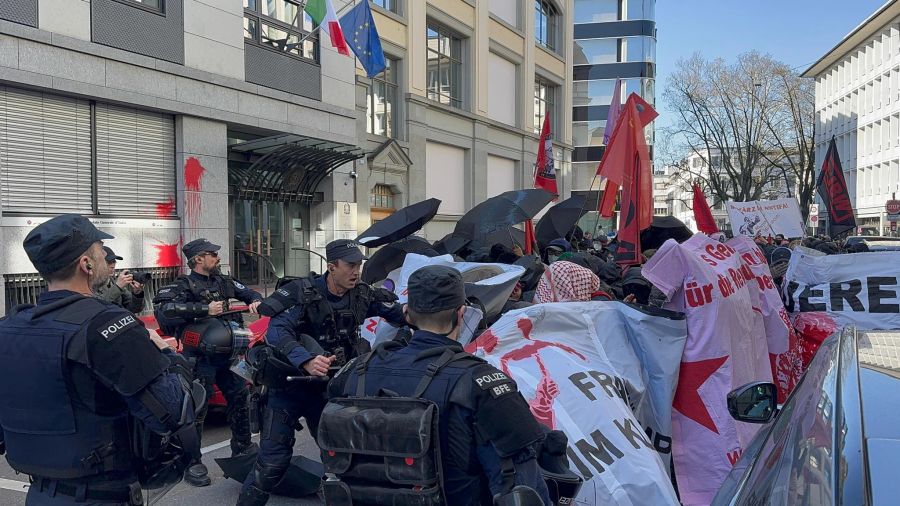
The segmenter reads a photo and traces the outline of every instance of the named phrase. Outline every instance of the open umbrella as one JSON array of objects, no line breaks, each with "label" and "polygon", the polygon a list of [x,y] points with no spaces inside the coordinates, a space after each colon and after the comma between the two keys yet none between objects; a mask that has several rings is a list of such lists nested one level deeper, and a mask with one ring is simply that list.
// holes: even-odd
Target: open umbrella
[{"label": "open umbrella", "polygon": [[378,221],[358,236],[357,241],[367,247],[377,247],[406,238],[420,229],[435,216],[441,203],[439,199],[432,198],[410,205],[399,210],[382,220]]},{"label": "open umbrella", "polygon": [[433,248],[440,254],[450,254],[452,255],[457,253],[468,245],[472,240],[471,238],[456,234],[455,232],[452,232],[433,244]]},{"label": "open umbrella", "polygon": [[694,234],[686,226],[683,222],[671,216],[655,216],[652,220],[651,226],[647,229],[641,232],[640,238],[642,250],[655,249],[659,248],[665,241],[671,238],[681,243],[689,239]]},{"label": "open umbrella", "polygon": [[540,220],[537,225],[535,232],[537,240],[541,247],[545,247],[551,241],[558,238],[564,238],[568,233],[572,232],[574,226],[581,217],[588,212],[586,205],[586,197],[582,195],[577,195],[558,203],[549,209]]},{"label": "open umbrella", "polygon": [[465,214],[456,225],[455,232],[461,235],[475,239],[481,236],[522,222],[533,217],[552,201],[554,195],[542,189],[528,189],[508,191],[484,201]]},{"label": "open umbrella", "polygon": [[492,232],[478,236],[470,243],[469,247],[473,249],[481,247],[485,247],[489,248],[495,244],[502,244],[512,249],[516,244],[524,249],[525,241],[525,232],[513,226],[506,226]]},{"label": "open umbrella", "polygon": [[364,265],[361,278],[363,282],[371,284],[386,278],[391,271],[402,266],[407,253],[415,253],[427,256],[437,256],[438,254],[426,240],[413,236],[387,245],[376,251]]}]

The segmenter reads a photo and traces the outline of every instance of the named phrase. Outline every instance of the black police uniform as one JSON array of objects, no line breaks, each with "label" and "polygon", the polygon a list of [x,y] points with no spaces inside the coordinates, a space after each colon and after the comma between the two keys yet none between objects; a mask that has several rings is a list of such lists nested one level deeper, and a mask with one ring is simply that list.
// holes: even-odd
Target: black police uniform
[{"label": "black police uniform", "polygon": [[[224,301],[234,298],[248,304],[262,300],[262,295],[228,276],[219,274],[207,276],[193,271],[189,274],[180,276],[170,285],[159,291],[154,299],[155,315],[160,327],[168,334],[178,336],[185,325],[197,319],[208,317],[208,306],[209,302]],[[230,370],[230,358],[226,356],[199,356],[195,366],[195,376],[203,385],[207,393],[206,404],[214,393],[213,385],[217,385],[227,402],[227,415],[232,434],[231,445],[233,454],[239,454],[251,447],[250,415],[248,402],[249,390],[245,381]],[[204,251],[218,251],[221,247],[201,238],[190,242],[182,248],[185,255],[189,259]],[[242,325],[243,321],[240,312],[219,317],[233,325]],[[208,410],[205,405],[197,421],[200,433]],[[198,470],[202,475],[195,484],[203,484],[206,473]]]},{"label": "black police uniform", "polygon": [[[187,421],[182,416],[187,393],[180,377],[168,371],[179,359],[170,349],[162,353],[153,343],[142,323],[131,312],[107,302],[64,289],[42,293],[37,306],[18,306],[0,321],[0,421],[8,462],[16,471],[30,475],[32,480],[25,504],[141,504],[141,458],[134,450],[135,423],[161,434],[193,425],[193,411]],[[95,242],[112,237],[96,230],[85,217],[65,214],[35,228],[25,240],[25,248],[34,265],[43,273],[52,273],[72,263]],[[195,437],[192,451],[199,455],[199,445]]]},{"label": "black police uniform", "polygon": [[[438,370],[421,397],[434,402],[438,406],[440,447],[446,503],[455,506],[493,504],[492,496],[506,492],[502,471],[506,463],[515,467],[515,484],[533,488],[547,505],[552,504],[536,458],[545,433],[532,414],[526,401],[517,390],[516,383],[495,367],[471,355],[469,360],[455,360]],[[411,396],[429,368],[446,349],[458,354],[464,351],[459,343],[443,335],[417,329],[407,346],[382,347],[369,359],[365,375],[365,396],[375,396],[382,392],[391,392],[403,397]],[[453,293],[462,290],[462,282],[458,273],[450,267],[430,266],[418,270],[411,276],[409,284],[409,307],[420,313],[429,313],[462,306],[465,302],[464,294]],[[332,382],[329,391],[342,390],[345,396],[358,396],[358,368],[351,367]]]},{"label": "black police uniform", "polygon": [[[305,375],[302,365],[318,355],[330,353],[349,361],[361,351],[368,351],[367,343],[358,336],[359,327],[366,318],[378,316],[397,326],[405,323],[401,305],[393,303],[397,298],[386,290],[373,288],[362,283],[340,297],[331,294],[327,287],[327,275],[298,279],[279,289],[259,306],[260,314],[272,316],[266,335],[266,342],[277,350],[296,370],[296,375]],[[261,422],[260,452],[254,470],[246,478],[239,503],[248,505],[265,504],[269,493],[281,479],[289,466],[295,440],[295,431],[301,429],[298,419],[303,416],[313,436],[317,433],[318,422],[325,404],[325,383],[317,384],[298,382],[283,388],[270,388]],[[347,240],[336,240],[326,246],[326,254],[329,262],[340,259],[350,262],[359,262],[365,258],[359,250],[357,243]]]}]

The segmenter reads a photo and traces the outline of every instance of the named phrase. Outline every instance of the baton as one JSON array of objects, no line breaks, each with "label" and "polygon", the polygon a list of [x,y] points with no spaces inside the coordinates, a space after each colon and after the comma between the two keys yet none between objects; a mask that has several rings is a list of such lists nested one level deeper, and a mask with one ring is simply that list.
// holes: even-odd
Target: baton
[{"label": "baton", "polygon": [[308,383],[321,382],[328,382],[331,378],[328,376],[287,376],[287,382],[304,382]]}]

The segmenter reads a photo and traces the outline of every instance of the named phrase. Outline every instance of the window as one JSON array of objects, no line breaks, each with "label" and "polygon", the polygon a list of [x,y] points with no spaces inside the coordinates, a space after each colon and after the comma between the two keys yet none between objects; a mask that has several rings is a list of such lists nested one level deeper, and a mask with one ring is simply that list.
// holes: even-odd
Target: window
[{"label": "window", "polygon": [[244,0],[244,37],[249,41],[294,56],[318,61],[318,40],[315,35],[308,36],[315,26],[310,16],[305,13],[299,4],[289,0]]},{"label": "window", "polygon": [[521,0],[490,0],[490,13],[514,27],[519,27],[518,5]]},{"label": "window", "polygon": [[425,195],[429,198],[433,197],[442,200],[440,211],[442,215],[463,215],[466,210],[466,190],[465,179],[466,159],[467,151],[457,147],[430,141],[426,141],[425,148],[427,169],[425,173]]},{"label": "window", "polygon": [[626,2],[627,6],[626,20],[651,20],[655,19],[655,6],[656,0],[629,0]]},{"label": "window", "polygon": [[488,83],[488,118],[513,126],[517,125],[518,100],[516,91],[518,87],[517,82],[517,65],[492,52],[488,54],[488,62],[491,74]]},{"label": "window", "polygon": [[370,204],[370,208],[389,210],[394,210],[394,195],[390,186],[383,184],[376,184],[369,196]]},{"label": "window", "polygon": [[551,131],[559,126],[553,124],[554,120],[553,116],[556,87],[545,81],[541,80],[536,80],[534,87],[534,132],[539,134],[543,124],[545,115],[550,113],[551,123]]},{"label": "window", "polygon": [[619,8],[620,0],[574,0],[574,23],[594,23],[618,21],[620,17],[619,12]]},{"label": "window", "polygon": [[386,67],[384,71],[372,78],[372,84],[369,90],[369,97],[367,105],[367,131],[371,134],[388,137],[396,136],[395,123],[395,110],[398,98],[397,60],[385,58]]},{"label": "window", "polygon": [[164,12],[165,4],[165,0],[119,0],[120,2],[125,3],[139,4],[140,6],[150,10],[156,11],[161,13]]},{"label": "window", "polygon": [[535,38],[538,43],[551,50],[556,50],[557,25],[559,16],[555,7],[545,0],[535,0]]},{"label": "window", "polygon": [[598,121],[577,122],[573,122],[573,144],[576,146],[599,146],[603,144],[606,120],[596,120]]},{"label": "window", "polygon": [[385,10],[395,13],[399,14],[399,0],[372,0],[373,4]]},{"label": "window", "polygon": [[428,98],[458,108],[462,108],[462,39],[451,34],[445,28],[429,23],[426,30],[427,76],[427,82]]},{"label": "window", "polygon": [[573,64],[578,65],[586,65],[615,63],[619,62],[619,39],[615,38],[606,38],[602,39],[586,39],[574,41]]},{"label": "window", "polygon": [[6,148],[0,151],[0,200],[3,212],[24,213],[72,213],[117,216],[158,216],[158,204],[168,202],[175,197],[175,150],[174,118],[168,115],[0,86],[0,144]]}]

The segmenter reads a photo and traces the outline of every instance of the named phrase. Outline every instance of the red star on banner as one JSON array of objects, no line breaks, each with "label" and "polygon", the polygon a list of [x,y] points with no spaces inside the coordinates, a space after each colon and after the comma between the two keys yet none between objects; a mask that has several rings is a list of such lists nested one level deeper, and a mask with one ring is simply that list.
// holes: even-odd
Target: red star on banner
[{"label": "red star on banner", "polygon": [[681,362],[678,382],[672,406],[682,414],[718,434],[717,428],[709,413],[705,404],[698,391],[699,387],[703,385],[710,376],[717,371],[729,357],[722,357],[692,362]]}]

